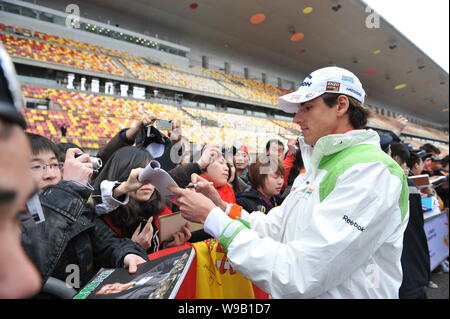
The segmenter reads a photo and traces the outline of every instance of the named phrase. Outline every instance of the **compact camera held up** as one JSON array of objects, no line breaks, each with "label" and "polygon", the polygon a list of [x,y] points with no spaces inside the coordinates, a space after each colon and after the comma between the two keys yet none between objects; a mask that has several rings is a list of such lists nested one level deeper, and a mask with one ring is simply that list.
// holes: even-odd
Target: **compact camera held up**
[{"label": "compact camera held up", "polygon": [[171,131],[173,128],[172,121],[168,120],[156,120],[153,125],[156,128],[160,131]]},{"label": "compact camera held up", "polygon": [[[98,157],[90,156],[90,159],[93,165],[93,169],[94,171],[98,171],[102,166],[102,160]],[[75,153],[75,158],[77,158],[82,155],[84,154],[82,153],[77,153],[76,155]]]}]

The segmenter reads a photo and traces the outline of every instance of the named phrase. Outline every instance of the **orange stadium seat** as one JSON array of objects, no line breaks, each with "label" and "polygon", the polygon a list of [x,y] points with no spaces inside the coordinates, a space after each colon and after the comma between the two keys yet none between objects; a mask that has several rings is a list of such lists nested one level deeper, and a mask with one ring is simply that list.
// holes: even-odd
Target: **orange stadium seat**
[{"label": "orange stadium seat", "polygon": [[[278,120],[269,120],[262,118],[187,107],[180,109],[174,106],[152,102],[81,92],[76,92],[27,86],[22,86],[25,97],[32,98],[48,99],[60,107],[61,111],[28,109],[23,111],[29,126],[29,131],[47,136],[59,141],[65,140],[70,141],[77,140],[81,147],[101,148],[106,142],[123,128],[130,127],[133,121],[151,113],[166,119],[178,119],[182,122],[183,135],[196,144],[201,144],[214,142],[225,144],[229,146],[234,142],[240,142],[249,146],[251,152],[262,151],[267,141],[272,138],[280,139],[285,144],[289,138],[297,136],[301,130],[297,124],[290,122]],[[446,134],[430,129],[411,124],[411,131],[417,136],[436,138]],[[371,126],[378,128],[392,129],[394,120],[377,114],[371,120]],[[202,126],[201,119],[206,119],[217,122],[219,126]],[[68,126],[67,137],[60,136],[59,128],[64,123]],[[438,145],[447,154],[448,152],[444,145]]]},{"label": "orange stadium seat", "polygon": [[0,33],[0,39],[9,54],[13,56],[47,62],[57,63],[61,64],[89,70],[98,71],[120,75],[125,75],[125,72],[118,66],[116,64],[111,57],[105,55],[61,46],[31,39],[24,38],[7,34]]},{"label": "orange stadium seat", "polygon": [[[278,96],[290,92],[286,90],[252,80],[199,67],[187,69],[167,63],[160,62],[161,67],[154,65],[150,65],[142,58],[126,52],[110,49],[97,45],[52,35],[37,31],[33,32],[28,31],[33,37],[25,37],[8,34],[0,34],[0,38],[11,55],[24,58],[28,58],[40,61],[58,63],[79,68],[110,73],[123,76],[127,76],[122,68],[115,63],[113,57],[121,58],[121,62],[134,77],[145,80],[220,95],[227,97],[234,97],[256,102],[273,105],[277,105]],[[3,24],[1,31],[6,28]],[[16,27],[10,26],[15,29],[21,29]]]},{"label": "orange stadium seat", "polygon": [[237,97],[237,95],[228,90],[218,83],[215,80],[169,69],[152,65],[148,65],[126,60],[120,60],[123,65],[137,78],[148,81],[166,84],[171,86],[188,88],[194,90],[216,94],[229,97]]}]

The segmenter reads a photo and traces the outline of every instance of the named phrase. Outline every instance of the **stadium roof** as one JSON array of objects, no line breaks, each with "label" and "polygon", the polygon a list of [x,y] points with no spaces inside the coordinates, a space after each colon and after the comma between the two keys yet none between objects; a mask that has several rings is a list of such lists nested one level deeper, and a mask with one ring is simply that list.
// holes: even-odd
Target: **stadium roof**
[{"label": "stadium roof", "polygon": [[[194,1],[140,0],[109,0],[108,6],[129,16],[154,23],[186,35],[203,38],[222,47],[227,44],[234,54],[257,57],[291,70],[298,70],[299,80],[312,70],[332,64],[350,69],[359,76],[366,88],[368,95],[368,102],[375,101],[387,107],[391,106],[397,111],[404,112],[447,127],[449,122],[448,116],[449,80],[448,74],[408,39],[381,17],[380,28],[368,28],[365,21],[376,22],[369,17],[370,11],[366,12],[366,4],[359,0],[338,1],[334,0],[309,1],[287,0],[229,0],[225,1],[211,0],[198,1],[197,6],[193,5]],[[265,14],[265,20],[259,24],[252,24],[249,19],[256,14]],[[289,40],[294,33],[304,33],[304,39],[294,42]],[[308,7],[312,7],[312,12],[306,15],[303,10]],[[89,2],[104,5],[103,0],[92,0]]]}]

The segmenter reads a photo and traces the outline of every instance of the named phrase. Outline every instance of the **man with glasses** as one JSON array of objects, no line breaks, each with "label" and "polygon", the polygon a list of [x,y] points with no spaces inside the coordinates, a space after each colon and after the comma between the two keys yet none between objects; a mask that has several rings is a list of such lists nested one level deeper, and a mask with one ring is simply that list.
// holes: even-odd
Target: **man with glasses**
[{"label": "man with glasses", "polygon": [[[139,245],[126,238],[119,238],[94,212],[87,202],[94,188],[88,183],[93,172],[93,165],[87,153],[76,157],[82,151],[74,147],[67,150],[64,165],[58,161],[59,150],[55,144],[45,137],[35,134],[27,133],[31,146],[32,152],[29,169],[33,179],[38,187],[40,200],[45,214],[46,228],[37,236],[43,247],[40,253],[40,259],[46,261],[39,266],[44,283],[51,276],[70,285],[75,289],[80,288],[102,267],[107,268],[118,268],[124,266],[128,267],[131,274],[137,271],[137,265],[143,263],[147,260],[146,253]],[[28,250],[36,252],[35,243],[31,242],[26,245]],[[70,275],[75,274],[73,269],[80,275],[76,278]],[[48,297],[42,293],[37,297]]]},{"label": "man with glasses", "polygon": [[82,153],[80,149],[74,148],[67,150],[68,160],[65,164],[59,162],[58,159],[59,149],[53,142],[37,134],[27,133],[29,139],[32,147],[32,156],[30,168],[31,173],[38,186],[39,192],[41,192],[48,186],[57,184],[61,179],[74,181],[86,186],[92,174],[93,166],[88,154],[84,154],[75,159],[75,154]]}]

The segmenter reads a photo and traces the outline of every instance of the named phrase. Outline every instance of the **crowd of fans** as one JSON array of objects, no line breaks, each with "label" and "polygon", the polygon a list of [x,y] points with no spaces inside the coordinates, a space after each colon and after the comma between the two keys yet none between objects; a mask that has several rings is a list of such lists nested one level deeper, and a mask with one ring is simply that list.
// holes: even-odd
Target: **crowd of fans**
[{"label": "crowd of fans", "polygon": [[[50,278],[67,283],[67,265],[79,265],[81,280],[72,286],[76,290],[84,286],[100,268],[128,267],[130,273],[136,272],[138,265],[148,260],[148,254],[163,249],[210,238],[203,230],[191,232],[187,224],[180,231],[173,233],[170,241],[160,241],[158,237],[158,217],[179,211],[176,203],[166,200],[152,184],[138,181],[139,173],[153,160],[157,160],[181,188],[199,181],[210,181],[223,201],[230,204],[237,203],[250,213],[257,211],[266,213],[283,202],[294,183],[306,172],[296,138],[286,142],[264,136],[265,151],[259,154],[255,145],[240,143],[223,145],[212,139],[197,145],[191,141],[196,122],[188,117],[186,122],[179,118],[180,111],[173,107],[153,108],[146,102],[129,101],[126,105],[105,97],[87,96],[79,97],[78,93],[51,90],[46,92],[25,89],[25,96],[48,95],[62,106],[65,112],[47,112],[46,116],[60,119],[55,126],[43,127],[36,111],[24,110],[30,128],[35,129],[41,134],[27,133],[26,137],[31,148],[29,159],[27,170],[26,183],[35,185],[46,220],[45,225],[32,223],[26,216],[22,216],[22,244],[27,254],[39,272],[43,285],[23,295],[38,298],[62,297],[52,290]],[[423,211],[420,198],[433,197],[440,210],[448,209],[448,155],[441,157],[439,148],[427,143],[418,149],[401,141],[401,132],[409,126],[404,118],[398,117],[394,131],[380,134],[380,145],[404,170],[406,176],[423,174],[446,176],[438,185],[412,192],[414,184],[410,182],[410,219],[405,233],[402,260],[404,278],[400,293],[400,298],[413,298],[424,297],[424,286],[430,285],[428,250],[423,228]],[[60,59],[69,54],[72,61],[85,61],[86,57],[72,49],[34,42],[0,34],[1,39],[9,43],[10,53],[17,56],[31,54],[36,59]],[[129,61],[120,60],[136,77],[147,80],[196,89],[206,86],[204,79],[180,77],[179,72]],[[74,136],[84,136],[92,139],[109,138],[96,155],[104,165],[94,168],[93,159],[83,149],[83,145],[55,143],[51,140],[58,135],[57,129],[64,123],[70,123],[66,135],[71,136],[75,127],[79,130]],[[92,64],[104,68],[100,71],[116,73],[107,58],[90,54],[88,59],[97,59]],[[172,129],[162,133],[152,124],[159,119],[171,120]],[[232,96],[229,92],[211,80],[211,92]],[[291,125],[283,125],[284,134],[298,128]],[[212,120],[221,121],[217,114],[203,113]],[[150,146],[162,145],[163,152],[155,153]],[[139,117],[132,121],[123,115],[130,112]],[[277,126],[266,120],[259,122],[263,126]],[[421,249],[420,259],[410,257]],[[8,138],[8,133],[0,132],[0,139]],[[116,117],[117,121],[104,121],[105,114],[110,119]],[[73,117],[74,112],[83,113],[84,117]],[[9,146],[1,142],[2,152]],[[1,289],[2,297],[11,296]],[[84,64],[77,66],[88,69],[92,67]],[[0,129],[5,130],[4,123],[0,120]],[[39,35],[48,42],[53,39]],[[251,122],[242,125],[258,126]],[[2,202],[8,196],[2,193]],[[194,114],[195,110],[185,110]]]},{"label": "crowd of fans", "polygon": [[[180,232],[173,234],[172,242],[158,242],[158,217],[177,211],[177,206],[163,198],[152,184],[139,182],[137,177],[146,165],[154,158],[146,147],[155,141],[143,135],[157,117],[153,114],[136,121],[131,127],[119,131],[96,155],[104,162],[103,167],[94,171],[90,158],[79,145],[57,145],[42,135],[27,133],[32,149],[31,175],[38,188],[42,205],[54,240],[47,242],[47,257],[34,253],[33,241],[27,240],[25,231],[23,240],[29,243],[30,256],[45,258],[56,256],[51,264],[45,264],[39,269],[45,280],[50,277],[65,281],[67,274],[65,270],[67,265],[74,264],[81,266],[81,286],[86,283],[100,267],[120,267],[125,264],[134,265],[147,260],[147,254],[165,248],[180,245],[187,241],[193,242],[210,238],[204,231],[191,232],[187,225]],[[247,145],[234,145],[230,148],[214,144],[207,144],[197,152],[190,147],[173,162],[168,159],[171,148],[185,140],[179,126],[175,125],[178,134],[175,140],[166,139],[166,154],[158,158],[180,187],[184,187],[191,183],[191,175],[199,176],[213,183],[223,200],[229,203],[237,203],[249,212],[258,211],[265,213],[282,203],[295,179],[306,172],[295,139],[289,140],[287,149],[281,140],[268,140],[264,154],[250,154]],[[400,138],[394,133],[382,134],[381,145],[404,169],[406,174],[448,175],[448,156],[439,159],[440,150],[430,144],[423,145],[421,149],[414,149],[409,145],[400,143]],[[439,201],[441,211],[448,208],[448,181],[437,188],[423,190],[420,197],[435,196]],[[426,237],[422,236],[421,248],[426,250],[422,255],[422,288],[429,283],[429,266]],[[415,214],[419,227],[415,225],[412,232],[414,236],[423,231],[423,214],[419,196],[417,211],[411,209],[409,214]],[[67,234],[68,224],[79,224],[79,232]],[[63,218],[64,213],[72,217],[71,222],[52,220]],[[50,297],[46,287],[36,297]],[[82,246],[89,251],[79,255],[77,250]],[[405,276],[417,277],[417,272],[405,272]],[[413,285],[418,280],[404,279]],[[405,298],[411,295],[406,286]],[[410,239],[405,236],[405,248]],[[43,263],[42,259],[33,261],[37,264]],[[412,250],[417,251],[418,247],[413,245]],[[79,153],[85,154],[79,157],[74,156]],[[414,218],[410,218],[410,224],[414,223]]]},{"label": "crowd of fans", "polygon": [[[381,135],[381,146],[403,169],[408,178],[409,192],[410,218],[405,232],[402,258],[403,278],[403,283],[400,289],[399,298],[426,298],[425,287],[438,288],[438,285],[431,281],[430,264],[430,257],[427,239],[424,229],[424,213],[429,210],[422,203],[422,198],[432,198],[432,211],[448,211],[448,189],[449,155],[441,156],[441,149],[429,143],[425,143],[418,148],[400,138],[400,134],[407,128],[408,122],[403,116],[397,116],[393,131]],[[424,175],[431,177],[442,177],[439,183],[431,183],[427,185],[416,185],[410,177]],[[448,257],[435,270],[448,272]]]}]

